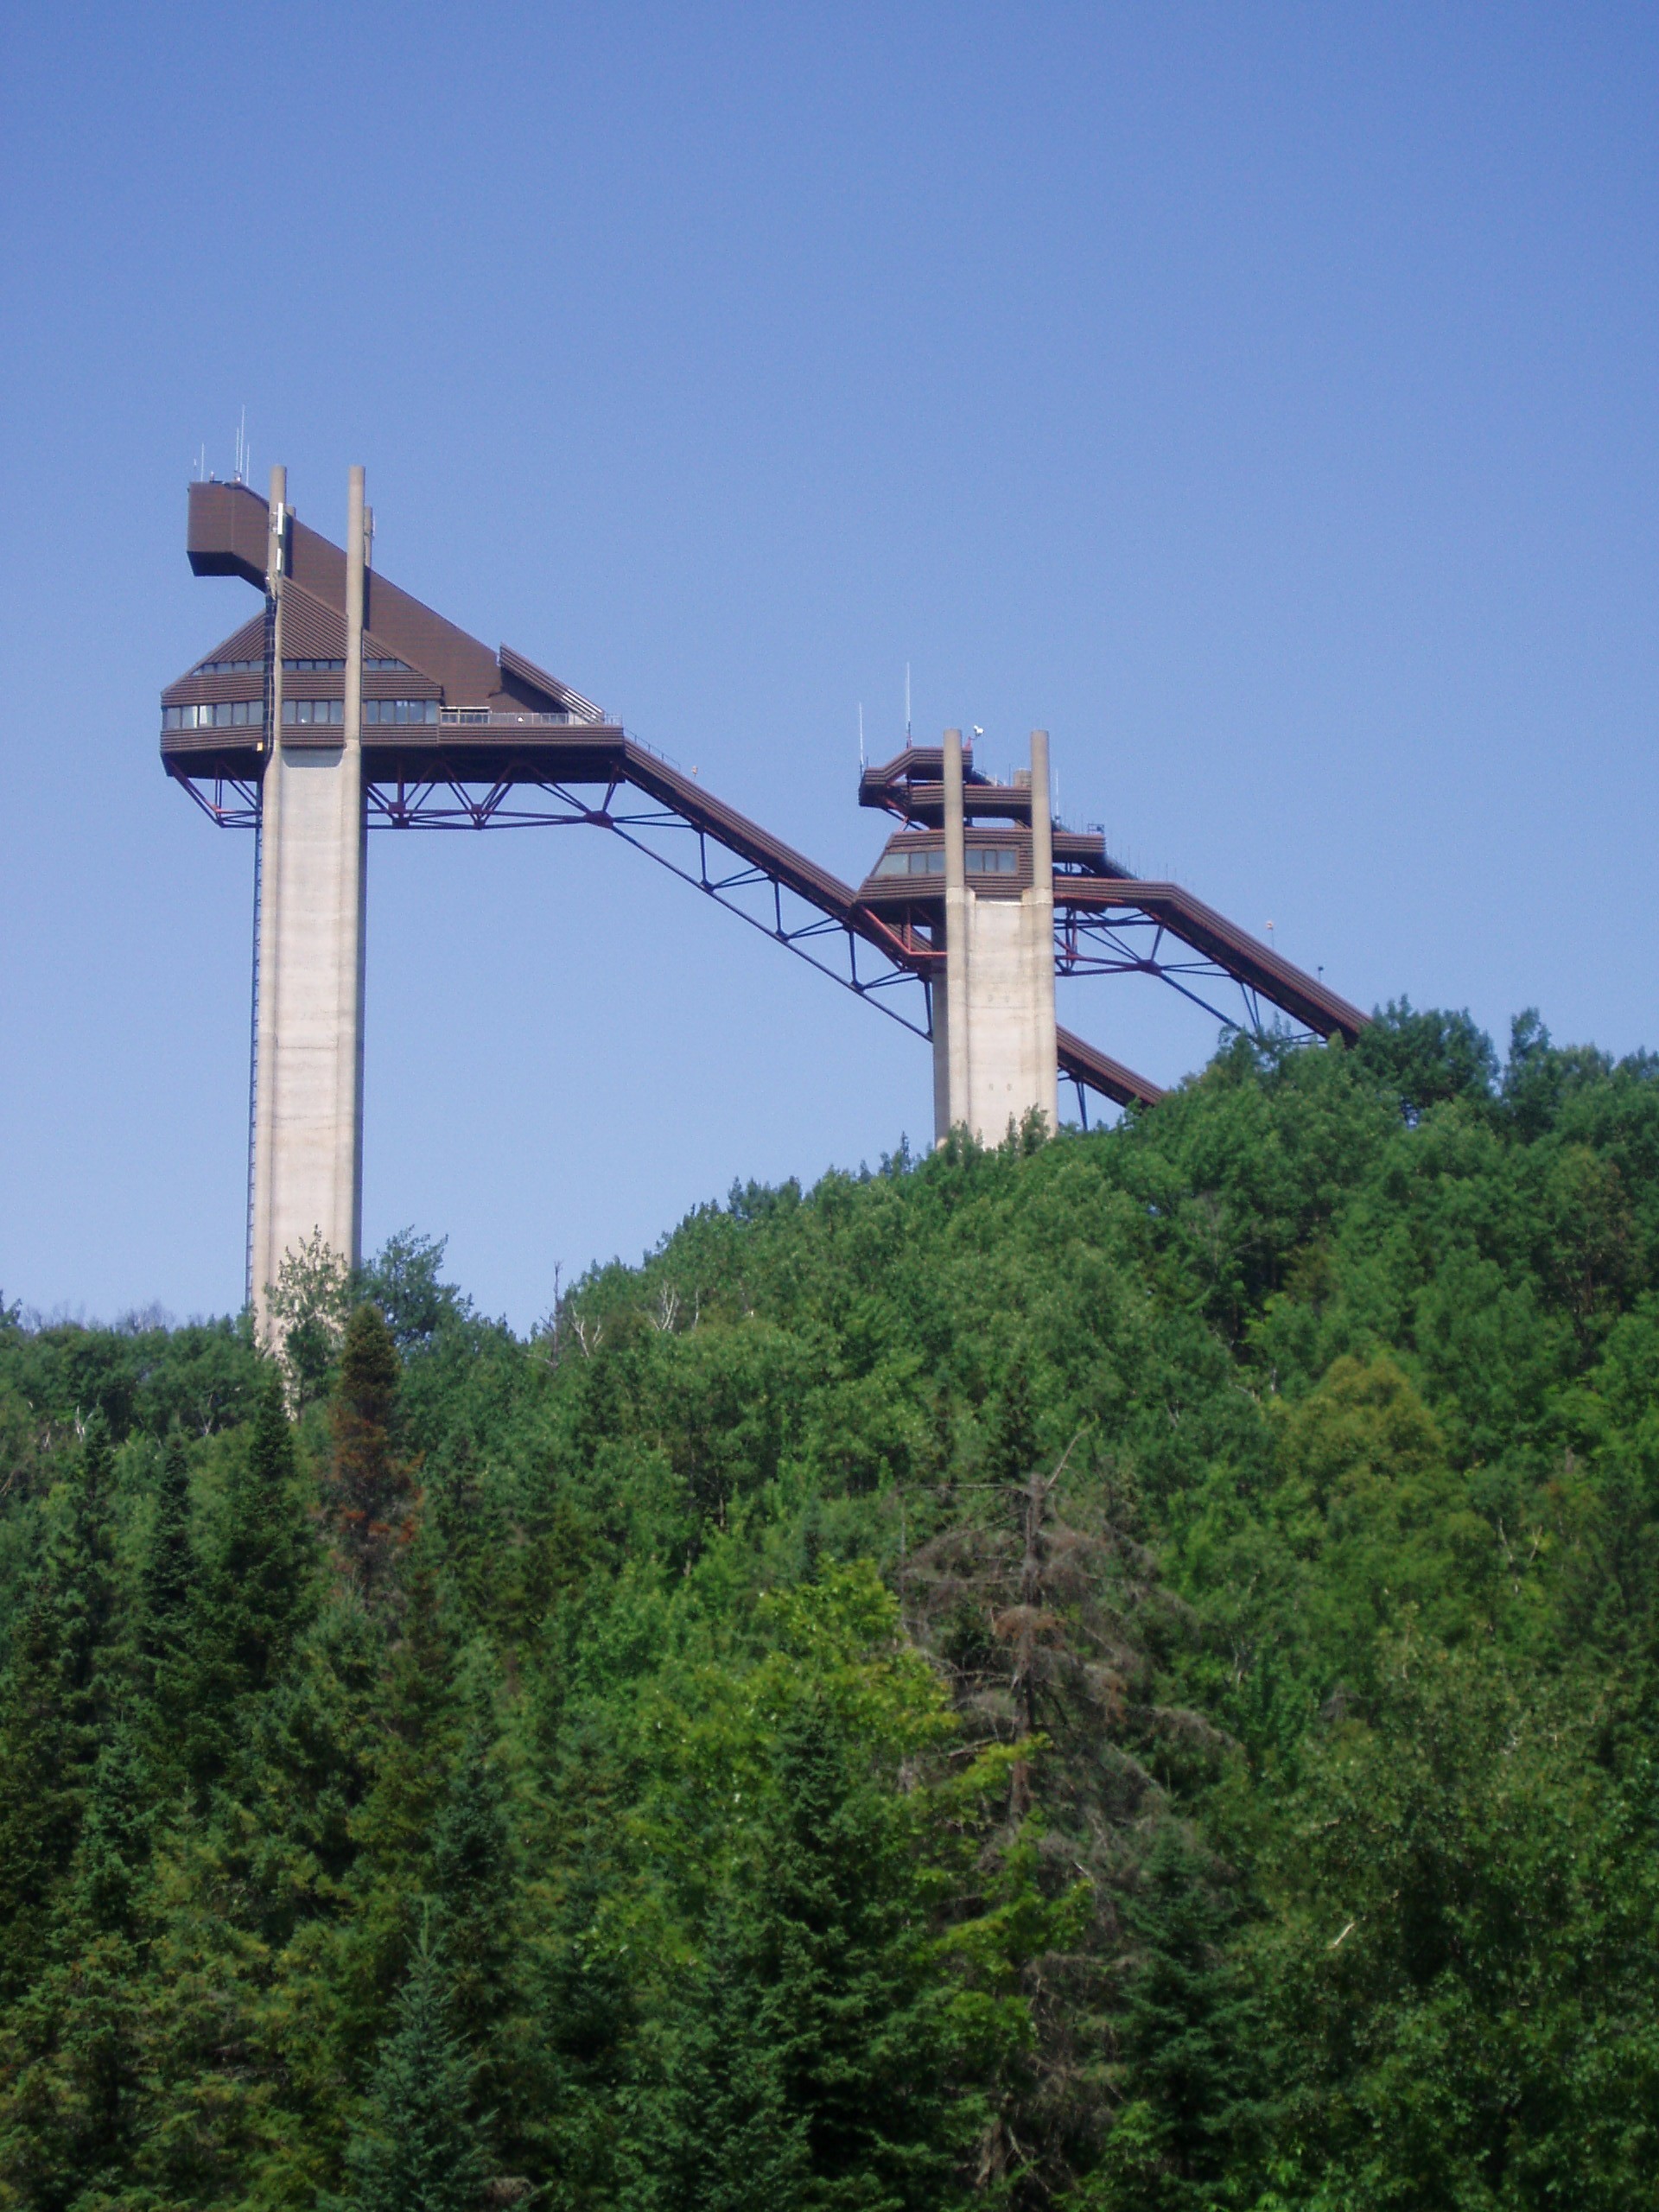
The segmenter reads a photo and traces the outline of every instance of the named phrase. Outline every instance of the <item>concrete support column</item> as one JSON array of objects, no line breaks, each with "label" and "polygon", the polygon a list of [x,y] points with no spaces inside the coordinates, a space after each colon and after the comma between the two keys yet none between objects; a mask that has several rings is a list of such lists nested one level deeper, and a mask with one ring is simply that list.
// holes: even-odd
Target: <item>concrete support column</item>
[{"label": "concrete support column", "polygon": [[1032,887],[1027,896],[1031,908],[1029,931],[1033,1036],[1032,1058],[1038,1087],[1033,1102],[1043,1114],[1050,1135],[1058,1129],[1058,1052],[1053,940],[1053,860],[1049,733],[1043,728],[1031,733]]},{"label": "concrete support column", "polygon": [[276,1283],[284,1258],[316,1237],[348,1268],[360,1261],[365,819],[360,740],[365,574],[362,470],[353,469],[348,505],[346,669],[341,725],[289,725],[283,721],[283,613],[285,479],[279,469],[272,476],[270,714],[262,798],[260,971],[257,1009],[251,1288],[259,1332],[269,1335],[268,1288]]},{"label": "concrete support column", "polygon": [[945,989],[935,995],[935,1124],[937,1142],[961,1126],[986,1145],[1001,1143],[1035,1109],[1052,1134],[1058,1123],[1058,1077],[1053,952],[1053,861],[1046,732],[1033,732],[1029,809],[1032,882],[1019,894],[1000,891],[997,875],[980,873],[969,888],[966,869],[963,755],[960,732],[945,732],[944,761]]},{"label": "concrete support column", "polygon": [[339,973],[342,995],[338,1012],[338,1041],[341,1061],[336,1074],[337,1096],[350,1100],[350,1111],[337,1125],[337,1179],[351,1193],[349,1264],[358,1265],[361,1254],[362,1113],[365,945],[365,912],[367,826],[363,790],[361,726],[367,545],[364,467],[359,464],[349,470],[346,549],[346,637],[340,804],[343,825],[355,824],[355,833],[342,853],[342,907],[349,917],[355,956],[351,974]]},{"label": "concrete support column", "polygon": [[265,1287],[275,1276],[269,1262],[271,1245],[276,1086],[273,1077],[276,1046],[276,985],[280,916],[282,803],[281,747],[283,696],[283,597],[287,517],[285,467],[274,465],[270,478],[266,583],[267,598],[265,709],[258,838],[259,925],[256,986],[252,1147],[247,1294],[262,1339],[268,1332]]},{"label": "concrete support column", "polygon": [[953,728],[944,733],[943,786],[946,976],[942,1022],[935,994],[935,1143],[944,1143],[952,1128],[969,1121],[969,899],[966,886],[963,749],[961,729]]}]

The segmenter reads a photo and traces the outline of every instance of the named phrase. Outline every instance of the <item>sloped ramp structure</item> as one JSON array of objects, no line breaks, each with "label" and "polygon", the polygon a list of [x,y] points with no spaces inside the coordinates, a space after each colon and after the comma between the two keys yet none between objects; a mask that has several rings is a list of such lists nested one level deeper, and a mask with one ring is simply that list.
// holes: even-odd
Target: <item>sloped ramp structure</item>
[{"label": "sloped ramp structure", "polygon": [[1001,785],[978,772],[958,732],[863,772],[859,802],[898,821],[865,882],[853,887],[728,805],[560,679],[505,644],[493,650],[372,570],[361,470],[352,471],[344,549],[298,522],[277,469],[268,500],[241,482],[191,485],[187,550],[196,575],[240,576],[262,594],[263,607],[162,694],[164,768],[221,826],[253,828],[257,836],[247,1289],[257,1310],[286,1254],[317,1237],[352,1264],[360,1256],[364,884],[367,830],[476,830],[587,825],[609,830],[934,1045],[936,1135],[963,1123],[993,1141],[1033,1108],[1055,1121],[1057,1081],[1121,1105],[1154,1105],[1160,1089],[1053,1020],[1055,976],[1135,973],[1154,976],[1226,1021],[1259,1027],[1265,1005],[1320,1037],[1356,1038],[1367,1017],[1173,883],[1141,881],[1112,858],[1100,836],[1054,823],[1047,804],[1046,733],[1033,733],[1033,771]]}]

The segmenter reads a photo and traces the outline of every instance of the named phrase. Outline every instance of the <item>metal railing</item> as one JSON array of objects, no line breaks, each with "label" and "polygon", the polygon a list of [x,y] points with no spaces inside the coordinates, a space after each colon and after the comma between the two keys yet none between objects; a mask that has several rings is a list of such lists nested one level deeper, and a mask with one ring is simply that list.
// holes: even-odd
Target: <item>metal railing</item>
[{"label": "metal railing", "polygon": [[498,710],[480,707],[440,707],[439,721],[441,727],[500,727],[547,725],[567,726],[578,723],[579,718],[566,711],[543,712]]}]

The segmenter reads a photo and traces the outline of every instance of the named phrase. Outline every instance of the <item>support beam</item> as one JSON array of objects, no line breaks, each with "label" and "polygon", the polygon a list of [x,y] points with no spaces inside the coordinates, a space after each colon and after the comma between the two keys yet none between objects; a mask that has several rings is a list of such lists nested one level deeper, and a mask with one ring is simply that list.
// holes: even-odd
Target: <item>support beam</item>
[{"label": "support beam", "polygon": [[317,1238],[348,1268],[360,1260],[365,848],[361,715],[365,575],[363,470],[353,468],[349,486],[346,575],[347,663],[341,725],[289,723],[284,716],[283,605],[289,524],[283,471],[273,469],[267,576],[269,654],[260,836],[261,943],[257,1016],[252,1220],[249,1289],[261,1336],[270,1334],[269,1294],[288,1255]]}]

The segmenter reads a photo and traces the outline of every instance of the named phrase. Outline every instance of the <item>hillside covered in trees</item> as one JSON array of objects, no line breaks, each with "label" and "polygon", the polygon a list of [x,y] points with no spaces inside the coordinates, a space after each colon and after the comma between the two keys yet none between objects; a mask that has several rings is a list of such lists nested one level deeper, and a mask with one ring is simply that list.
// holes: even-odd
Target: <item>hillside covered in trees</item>
[{"label": "hillside covered in trees", "polygon": [[1232,1044],[1198,1081],[1114,1131],[940,1154],[698,1211],[641,1266],[592,1272],[522,1341],[442,1281],[442,1248],[404,1236],[351,1285],[313,1261],[284,1278],[285,1367],[257,1357],[245,1322],[107,1330],[0,1319],[0,2206],[710,2212],[1581,2208],[1659,2204],[1659,1061],[1560,1050],[1525,1019],[1503,1065],[1468,1020],[1395,1009],[1351,1052]]}]

